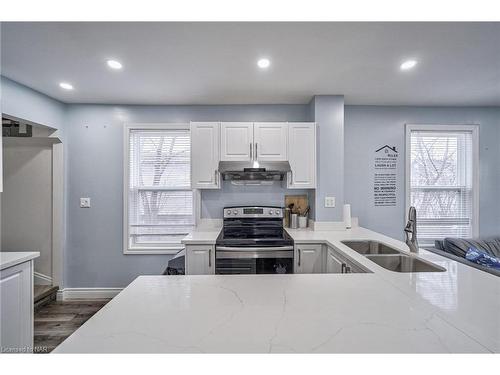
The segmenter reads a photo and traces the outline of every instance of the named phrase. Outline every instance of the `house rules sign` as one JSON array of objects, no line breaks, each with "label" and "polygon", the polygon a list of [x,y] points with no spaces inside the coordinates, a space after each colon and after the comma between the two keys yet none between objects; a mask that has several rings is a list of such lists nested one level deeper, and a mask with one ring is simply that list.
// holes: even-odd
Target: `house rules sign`
[{"label": "house rules sign", "polygon": [[396,206],[397,200],[396,187],[397,189],[397,172],[398,152],[395,146],[385,145],[375,150],[374,165],[374,204],[376,207],[385,206]]}]

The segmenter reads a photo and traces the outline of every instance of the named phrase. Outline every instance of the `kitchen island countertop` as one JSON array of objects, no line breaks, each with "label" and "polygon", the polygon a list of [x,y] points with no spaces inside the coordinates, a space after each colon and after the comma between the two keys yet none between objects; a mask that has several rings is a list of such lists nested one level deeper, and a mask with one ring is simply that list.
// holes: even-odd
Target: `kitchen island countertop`
[{"label": "kitchen island countertop", "polygon": [[0,269],[2,270],[31,260],[36,258],[40,256],[40,252],[0,252]]},{"label": "kitchen island countertop", "polygon": [[[382,241],[407,253],[408,249],[404,243],[363,228],[359,227],[343,231],[288,230],[296,243],[323,243],[335,248],[373,272],[362,274],[223,275],[177,276],[140,276],[57,348],[55,352],[63,353],[82,352],[240,352],[332,352],[371,353],[418,352],[431,353],[462,352],[500,352],[500,278],[424,250],[420,251],[419,256],[445,268],[447,272],[425,273],[398,273],[385,270],[340,242],[349,239],[368,239]],[[197,241],[208,239],[206,234],[198,234]]]}]

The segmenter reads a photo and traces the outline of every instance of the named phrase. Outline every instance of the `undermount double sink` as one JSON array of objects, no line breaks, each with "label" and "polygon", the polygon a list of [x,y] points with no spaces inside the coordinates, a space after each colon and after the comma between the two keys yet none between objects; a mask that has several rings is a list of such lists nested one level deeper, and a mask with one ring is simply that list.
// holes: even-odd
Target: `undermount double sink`
[{"label": "undermount double sink", "polygon": [[394,248],[382,243],[376,241],[362,240],[352,241],[340,241],[345,245],[382,267],[391,271],[403,273],[408,272],[441,272],[446,271],[445,269],[432,263],[412,255],[406,254]]}]

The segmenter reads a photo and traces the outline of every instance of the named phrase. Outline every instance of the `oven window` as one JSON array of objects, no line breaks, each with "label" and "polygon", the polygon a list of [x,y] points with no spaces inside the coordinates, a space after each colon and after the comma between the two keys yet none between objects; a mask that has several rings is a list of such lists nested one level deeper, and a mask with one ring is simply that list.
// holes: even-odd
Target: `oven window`
[{"label": "oven window", "polygon": [[293,273],[293,258],[258,258],[254,259],[216,259],[216,274],[280,274]]}]

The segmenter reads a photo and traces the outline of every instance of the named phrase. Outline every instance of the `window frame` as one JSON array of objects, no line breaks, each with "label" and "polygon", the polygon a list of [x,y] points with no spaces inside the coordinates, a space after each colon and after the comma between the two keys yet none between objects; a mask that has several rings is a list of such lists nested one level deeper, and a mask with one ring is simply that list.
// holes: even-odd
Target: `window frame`
[{"label": "window frame", "polygon": [[[129,186],[130,138],[130,134],[132,130],[188,130],[190,133],[190,123],[125,123],[123,134],[123,247],[123,254],[130,255],[172,255],[185,248],[185,246],[181,244],[173,246],[155,246],[133,247],[129,247],[129,239],[130,235],[129,228]],[[194,218],[195,226],[199,223],[201,207],[200,190],[192,188],[193,194],[193,200]],[[190,164],[190,176],[193,167]]]},{"label": "window frame", "polygon": [[406,223],[407,215],[411,202],[411,135],[412,131],[421,131],[441,133],[446,132],[470,132],[472,135],[472,163],[473,167],[472,182],[472,237],[478,237],[480,224],[479,219],[479,189],[480,191],[479,180],[479,124],[459,124],[455,125],[445,124],[406,124],[405,129],[405,209],[403,223]]}]

